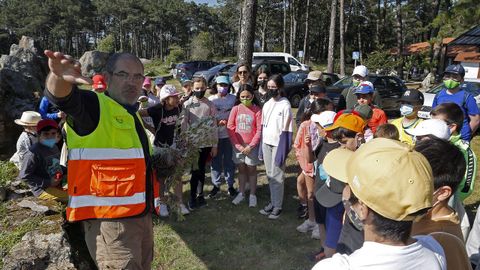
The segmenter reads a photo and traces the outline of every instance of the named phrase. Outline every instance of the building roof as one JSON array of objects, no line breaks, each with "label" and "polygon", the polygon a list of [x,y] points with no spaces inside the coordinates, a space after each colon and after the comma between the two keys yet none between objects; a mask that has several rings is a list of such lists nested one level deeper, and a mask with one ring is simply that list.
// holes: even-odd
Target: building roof
[{"label": "building roof", "polygon": [[473,45],[480,46],[480,25],[477,25],[458,37],[449,44],[449,46],[458,45]]},{"label": "building roof", "polygon": [[480,53],[478,52],[461,52],[463,53],[459,53],[455,58],[454,61],[459,62],[470,62],[479,63],[480,61]]},{"label": "building roof", "polygon": [[[416,43],[405,46],[402,53],[404,55],[408,55],[415,54],[427,51],[429,50],[431,46],[431,42],[419,42],[421,43]],[[455,38],[443,38],[442,41],[442,45],[445,45],[450,43]],[[397,48],[393,48],[389,50],[391,54],[396,55],[398,54],[398,50]]]}]

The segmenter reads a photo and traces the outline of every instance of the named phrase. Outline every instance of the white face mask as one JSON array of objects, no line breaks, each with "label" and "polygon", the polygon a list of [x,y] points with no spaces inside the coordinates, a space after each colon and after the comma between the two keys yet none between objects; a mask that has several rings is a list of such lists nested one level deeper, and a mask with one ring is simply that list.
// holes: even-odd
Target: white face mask
[{"label": "white face mask", "polygon": [[411,105],[407,104],[403,104],[402,106],[401,104],[400,110],[400,114],[403,116],[409,116],[413,113],[414,109],[415,108]]}]

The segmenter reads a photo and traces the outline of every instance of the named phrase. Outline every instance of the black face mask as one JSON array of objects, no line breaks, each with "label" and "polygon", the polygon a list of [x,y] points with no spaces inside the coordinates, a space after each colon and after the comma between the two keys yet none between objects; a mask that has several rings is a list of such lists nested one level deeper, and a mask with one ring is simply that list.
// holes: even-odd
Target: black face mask
[{"label": "black face mask", "polygon": [[274,97],[272,98],[274,98],[278,96],[279,94],[279,89],[274,89],[276,90],[268,90],[267,94],[269,97],[270,98]]},{"label": "black face mask", "polygon": [[265,89],[267,84],[267,80],[259,80],[258,83],[258,85],[264,89]]},{"label": "black face mask", "polygon": [[200,99],[204,97],[205,93],[205,91],[192,91],[193,94],[196,98]]}]

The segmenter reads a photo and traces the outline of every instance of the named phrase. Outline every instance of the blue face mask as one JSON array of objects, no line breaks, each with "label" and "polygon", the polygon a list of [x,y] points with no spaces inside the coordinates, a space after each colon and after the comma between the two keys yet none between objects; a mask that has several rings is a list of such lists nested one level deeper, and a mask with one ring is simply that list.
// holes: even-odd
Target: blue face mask
[{"label": "blue face mask", "polygon": [[50,148],[53,148],[56,143],[56,139],[43,139],[45,140],[41,140],[40,143]]}]

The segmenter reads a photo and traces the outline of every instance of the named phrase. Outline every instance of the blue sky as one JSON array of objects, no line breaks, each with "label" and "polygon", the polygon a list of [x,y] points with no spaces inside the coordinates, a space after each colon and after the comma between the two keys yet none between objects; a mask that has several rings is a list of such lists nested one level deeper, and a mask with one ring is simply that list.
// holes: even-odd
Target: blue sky
[{"label": "blue sky", "polygon": [[212,6],[218,3],[217,2],[216,0],[193,0],[193,2],[198,3],[206,3],[211,6]]}]

